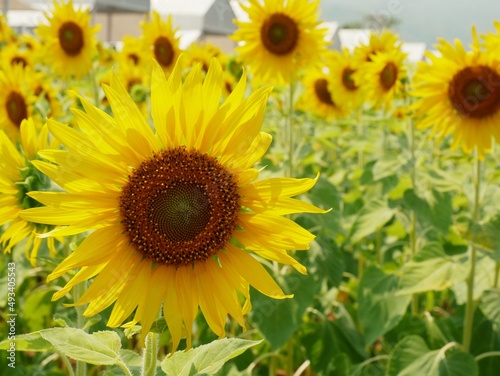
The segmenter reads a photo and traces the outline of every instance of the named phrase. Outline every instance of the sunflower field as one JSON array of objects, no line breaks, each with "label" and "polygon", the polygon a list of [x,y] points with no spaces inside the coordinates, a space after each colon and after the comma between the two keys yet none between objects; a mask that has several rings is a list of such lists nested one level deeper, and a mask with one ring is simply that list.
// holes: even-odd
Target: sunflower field
[{"label": "sunflower field", "polygon": [[336,50],[327,42],[318,0],[250,0],[241,5],[249,20],[235,20],[234,51],[227,53],[208,43],[197,42],[183,50],[172,18],[153,12],[141,23],[142,36],[123,38],[119,49],[98,40],[89,10],[75,6],[71,0],[57,0],[33,34],[16,34],[0,15],[0,244],[3,260],[0,267],[0,375],[97,376],[125,375],[322,376],[498,376],[500,369],[500,150],[500,21],[484,35],[472,28],[472,45],[440,39],[422,61],[411,64],[398,36],[390,30],[377,30],[352,50]]}]

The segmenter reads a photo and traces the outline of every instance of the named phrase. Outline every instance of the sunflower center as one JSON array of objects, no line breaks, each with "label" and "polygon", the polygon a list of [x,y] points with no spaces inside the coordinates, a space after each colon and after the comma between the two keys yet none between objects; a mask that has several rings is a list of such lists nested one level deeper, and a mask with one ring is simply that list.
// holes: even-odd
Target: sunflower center
[{"label": "sunflower center", "polygon": [[270,52],[276,55],[285,55],[291,53],[295,48],[298,42],[299,34],[299,30],[297,24],[293,19],[286,15],[281,13],[274,13],[263,22],[260,32],[262,42],[266,49]]},{"label": "sunflower center", "polygon": [[335,106],[335,104],[332,99],[331,95],[328,89],[328,83],[326,79],[322,78],[316,80],[314,84],[314,88],[317,98],[323,103],[331,106]]},{"label": "sunflower center", "polygon": [[18,127],[20,127],[22,120],[27,119],[28,115],[28,111],[24,97],[18,92],[12,91],[7,97],[6,104],[6,108],[9,119],[13,123]]},{"label": "sunflower center", "polygon": [[129,176],[129,180],[122,190],[120,201],[120,210],[123,224],[131,244],[145,257],[159,264],[178,266],[187,265],[206,260],[222,249],[231,238],[236,226],[240,206],[240,197],[237,192],[237,186],[232,175],[214,158],[193,150],[188,150],[183,146],[156,154],[145,161]]},{"label": "sunflower center", "polygon": [[16,56],[11,59],[11,65],[14,66],[18,64],[21,64],[23,68],[27,66],[27,61],[21,56]]},{"label": "sunflower center", "polygon": [[350,68],[344,68],[343,72],[342,73],[342,82],[345,88],[350,91],[354,91],[358,89],[358,87],[355,83],[352,77],[352,75],[356,71]]},{"label": "sunflower center", "polygon": [[72,56],[77,56],[84,47],[84,36],[81,27],[72,21],[67,22],[63,23],[59,30],[58,36],[60,45],[67,55]]},{"label": "sunflower center", "polygon": [[455,74],[448,87],[448,96],[452,105],[461,115],[480,119],[494,114],[500,110],[500,77],[498,73],[489,67],[480,65],[480,66],[467,67]]},{"label": "sunflower center", "polygon": [[380,82],[382,86],[385,90],[390,90],[394,85],[397,79],[398,75],[398,70],[396,65],[392,62],[388,62],[384,67],[380,74]]},{"label": "sunflower center", "polygon": [[155,40],[154,45],[154,54],[157,61],[163,66],[169,67],[173,63],[174,53],[173,47],[168,38],[161,36]]}]

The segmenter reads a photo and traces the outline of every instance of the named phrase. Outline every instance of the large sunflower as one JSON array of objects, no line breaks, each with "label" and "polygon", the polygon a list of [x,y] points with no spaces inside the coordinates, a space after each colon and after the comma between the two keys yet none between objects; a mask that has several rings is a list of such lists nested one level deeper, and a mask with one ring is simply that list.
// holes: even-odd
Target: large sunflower
[{"label": "large sunflower", "polygon": [[439,52],[439,56],[428,54],[428,61],[420,63],[414,79],[414,95],[420,99],[414,106],[417,116],[421,117],[418,123],[419,128],[433,127],[432,136],[436,135],[440,138],[452,133],[453,137],[452,149],[461,144],[464,151],[470,154],[476,146],[481,159],[491,149],[492,137],[500,141],[500,88],[498,84],[500,80],[500,61],[496,57],[494,52],[485,52],[476,47],[471,51],[466,51],[460,41],[456,40],[454,45],[441,39],[436,47]]},{"label": "large sunflower", "polygon": [[142,22],[141,25],[143,32],[143,43],[150,52],[151,55],[147,58],[149,62],[151,56],[158,62],[163,69],[165,73],[170,73],[174,67],[180,54],[179,43],[179,37],[176,36],[177,30],[173,28],[171,15],[169,15],[166,22],[162,21],[158,12],[154,11],[152,14],[152,20],[149,22]]},{"label": "large sunflower", "polygon": [[305,89],[299,101],[299,107],[303,109],[311,112],[323,118],[329,119],[334,118],[343,118],[346,114],[345,110],[336,103],[333,99],[332,93],[337,87],[332,86],[329,81],[330,75],[321,71],[322,70],[313,69],[306,74],[302,81]]},{"label": "large sunflower", "polygon": [[[43,240],[35,236],[34,231],[46,231],[46,226],[40,226],[20,218],[19,213],[25,209],[40,205],[38,202],[27,196],[28,191],[48,188],[51,181],[33,167],[29,160],[36,157],[36,152],[41,148],[48,148],[47,127],[42,128],[39,132],[31,118],[23,121],[21,125],[21,138],[22,152],[18,151],[13,143],[4,132],[0,130],[0,169],[2,173],[0,177],[0,226],[4,226],[0,236],[0,244],[6,253],[10,252],[15,245],[27,239],[25,247],[27,257],[35,267],[38,253]],[[54,239],[47,240],[49,250],[53,257],[55,252]]]},{"label": "large sunflower", "polygon": [[271,142],[271,136],[260,131],[270,87],[262,88],[243,100],[246,79],[242,78],[229,97],[221,104],[222,69],[214,59],[204,81],[200,65],[196,66],[182,83],[180,61],[167,80],[161,67],[154,63],[151,86],[152,116],[156,132],[152,130],[126,91],[113,75],[110,86],[103,86],[115,118],[113,118],[81,98],[85,111],[73,110],[80,131],[49,120],[49,131],[69,150],[40,152],[48,162],[37,161],[36,165],[67,192],[37,192],[29,195],[47,206],[28,210],[23,213],[24,219],[61,226],[47,235],[69,235],[93,231],[74,252],[61,263],[48,278],[52,280],[74,269],[81,268],[62,290],[54,295],[54,299],[62,298],[76,283],[95,277],[91,285],[75,305],[89,304],[84,314],[91,317],[114,303],[108,326],[120,326],[137,307],[129,326],[141,321],[144,336],[148,332],[163,301],[163,313],[176,349],[185,332],[190,347],[191,328],[199,306],[213,332],[222,337],[228,313],[244,328],[243,314],[250,308],[249,284],[268,296],[279,299],[287,297],[252,254],[293,266],[302,273],[306,272],[304,267],[287,254],[287,250],[307,249],[313,235],[282,215],[303,212],[324,212],[313,206],[290,197],[308,191],[315,183],[315,179],[286,179],[278,178],[256,181],[260,171],[252,167],[266,151]]},{"label": "large sunflower", "polygon": [[74,8],[72,0],[66,3],[60,3],[54,2],[54,9],[52,13],[46,13],[47,25],[40,25],[36,30],[37,33],[44,42],[43,55],[44,60],[52,67],[52,71],[56,74],[63,77],[69,77],[74,76],[79,78],[89,73],[92,68],[93,60],[94,56],[97,52],[95,34],[100,27],[100,25],[90,26],[90,21],[91,17],[88,10]]},{"label": "large sunflower", "polygon": [[329,65],[330,73],[329,79],[332,90],[330,90],[333,101],[343,108],[356,109],[361,105],[363,98],[361,87],[363,83],[359,83],[360,86],[354,82],[353,76],[358,69],[358,67],[348,49],[343,49],[343,52],[334,51]]},{"label": "large sunflower", "polygon": [[405,88],[404,82],[407,78],[407,70],[405,64],[406,54],[396,49],[389,53],[381,52],[375,54],[371,56],[371,60],[362,64],[358,70],[353,75],[354,82],[359,86],[363,84],[363,91],[365,98],[371,102],[375,107],[379,108],[384,106],[389,109],[394,100],[403,94]]},{"label": "large sunflower", "polygon": [[235,21],[239,28],[231,38],[242,43],[235,50],[241,54],[242,60],[247,64],[258,80],[280,84],[288,82],[292,79],[292,75],[296,75],[296,70],[305,67],[313,62],[317,62],[326,44],[325,37],[326,29],[320,28],[317,11],[319,0],[310,1],[306,0],[249,0],[248,5],[240,5],[248,14],[249,22]]},{"label": "large sunflower", "polygon": [[25,72],[21,64],[16,64],[15,66],[7,65],[3,67],[4,69],[0,71],[0,130],[4,130],[11,139],[15,139],[19,138],[19,131],[22,121],[32,115],[34,97],[26,87]]}]

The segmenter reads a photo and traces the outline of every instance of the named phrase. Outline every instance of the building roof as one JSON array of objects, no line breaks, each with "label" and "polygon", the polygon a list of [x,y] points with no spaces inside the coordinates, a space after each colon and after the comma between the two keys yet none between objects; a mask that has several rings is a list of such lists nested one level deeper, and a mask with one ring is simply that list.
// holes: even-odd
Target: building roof
[{"label": "building roof", "polygon": [[178,0],[174,1],[156,0],[151,0],[151,9],[157,11],[163,16],[172,15],[173,25],[183,30],[200,30],[205,34],[230,34],[234,32],[236,27],[233,21],[235,15],[232,8],[229,3],[229,0]]},{"label": "building roof", "polygon": [[[74,5],[78,7],[84,7],[91,8],[98,12],[130,12],[145,13],[149,12],[150,6],[150,0],[73,0]],[[18,0],[33,9],[40,10],[46,10],[52,7],[53,3],[53,0]]]}]

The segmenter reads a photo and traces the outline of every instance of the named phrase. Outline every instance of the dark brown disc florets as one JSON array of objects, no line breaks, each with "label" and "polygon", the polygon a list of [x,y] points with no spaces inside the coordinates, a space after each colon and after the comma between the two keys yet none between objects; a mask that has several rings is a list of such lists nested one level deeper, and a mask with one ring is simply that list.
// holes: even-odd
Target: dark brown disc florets
[{"label": "dark brown disc florets", "polygon": [[231,238],[236,226],[240,205],[240,197],[237,192],[237,187],[232,174],[213,157],[182,147],[163,151],[144,161],[129,177],[128,183],[123,187],[120,199],[120,210],[124,227],[131,243],[143,256],[159,264],[178,266],[187,265],[206,260],[222,249]]}]

